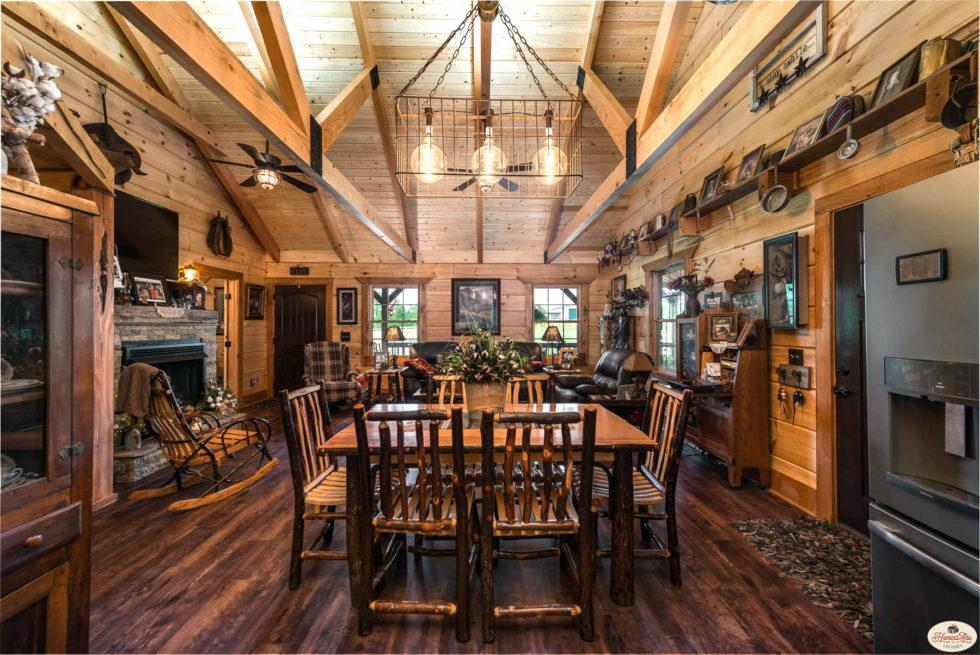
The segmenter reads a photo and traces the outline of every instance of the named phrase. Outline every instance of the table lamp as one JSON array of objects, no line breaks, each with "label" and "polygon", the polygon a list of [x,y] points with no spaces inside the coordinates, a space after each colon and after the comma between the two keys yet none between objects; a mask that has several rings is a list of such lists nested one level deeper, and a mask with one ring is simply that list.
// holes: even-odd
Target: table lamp
[{"label": "table lamp", "polygon": [[[404,341],[404,336],[400,326],[394,325],[388,327],[386,332],[383,337],[383,342],[393,342]],[[395,363],[397,365],[397,355]]]},{"label": "table lamp", "polygon": [[542,336],[542,341],[549,342],[553,348],[552,359],[552,366],[556,366],[556,350],[557,346],[554,344],[561,344],[564,340],[557,326],[549,324]]}]

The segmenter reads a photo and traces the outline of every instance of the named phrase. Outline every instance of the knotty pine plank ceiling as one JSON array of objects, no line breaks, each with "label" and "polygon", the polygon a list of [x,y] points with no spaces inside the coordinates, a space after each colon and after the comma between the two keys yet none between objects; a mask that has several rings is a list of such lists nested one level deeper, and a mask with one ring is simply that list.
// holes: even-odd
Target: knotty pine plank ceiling
[{"label": "knotty pine plank ceiling", "polygon": [[[333,99],[363,67],[360,47],[348,1],[288,0],[282,6],[301,75],[314,115]],[[370,39],[377,56],[388,121],[393,129],[393,97],[462,18],[464,5],[456,0],[427,2],[364,2]],[[592,67],[630,114],[636,106],[663,6],[662,2],[605,2]],[[562,0],[506,1],[502,4],[518,28],[568,87],[572,89],[587,36],[591,2]],[[395,231],[405,234],[389,176],[373,108],[369,98],[327,153],[328,158],[354,183]],[[484,202],[484,262],[541,262],[552,201],[492,199]],[[283,260],[337,260],[310,196],[282,184],[273,193],[247,190],[283,251]],[[408,198],[408,211],[418,215],[418,260],[425,262],[477,262],[474,199]],[[198,118],[215,132],[225,152],[235,161],[248,161],[235,142],[262,144],[261,137],[234,112],[167,58],[174,74]],[[622,158],[595,114],[587,105],[583,113],[583,180],[571,197],[564,202],[559,228],[568,220]],[[239,3],[229,0],[190,0],[192,7],[262,84],[265,76]],[[499,20],[493,30],[491,93],[493,97],[540,97]],[[398,256],[335,203],[334,210],[340,218],[344,237],[357,261],[400,261]],[[614,206],[562,257],[562,261],[593,261],[597,250],[612,237],[628,201],[624,198]],[[467,42],[440,90],[440,94],[466,96],[472,94],[472,50]],[[697,1],[691,10],[673,69],[676,78],[703,6]],[[449,53],[445,52],[414,87],[426,94],[443,69]],[[561,89],[537,69],[547,93],[560,97]]]}]

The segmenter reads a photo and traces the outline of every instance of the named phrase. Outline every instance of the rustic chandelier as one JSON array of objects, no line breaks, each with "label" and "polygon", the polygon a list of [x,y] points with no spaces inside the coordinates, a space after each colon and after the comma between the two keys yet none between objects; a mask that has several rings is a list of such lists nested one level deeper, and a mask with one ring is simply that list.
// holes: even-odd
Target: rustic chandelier
[{"label": "rustic chandelier", "polygon": [[[497,2],[479,2],[470,9],[459,24],[395,97],[396,133],[396,176],[406,195],[413,197],[567,198],[581,181],[581,102],[531,47]],[[542,98],[506,98],[437,96],[437,92],[470,36],[478,17],[489,22],[499,17]],[[408,95],[409,91],[435,60],[452,42],[456,44],[442,73],[427,95]],[[568,97],[550,98],[529,59],[528,54]]]}]

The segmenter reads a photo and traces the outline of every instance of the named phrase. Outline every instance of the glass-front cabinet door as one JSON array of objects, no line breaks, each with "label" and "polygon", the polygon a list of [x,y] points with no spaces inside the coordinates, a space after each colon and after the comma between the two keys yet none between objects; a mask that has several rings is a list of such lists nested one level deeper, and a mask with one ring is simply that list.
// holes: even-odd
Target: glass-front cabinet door
[{"label": "glass-front cabinet door", "polygon": [[70,481],[70,460],[62,457],[62,449],[70,443],[71,409],[71,296],[72,270],[70,226],[59,221],[29,219],[15,211],[5,210],[0,239],[0,401],[0,492],[7,501],[16,497],[35,498],[68,485]]}]

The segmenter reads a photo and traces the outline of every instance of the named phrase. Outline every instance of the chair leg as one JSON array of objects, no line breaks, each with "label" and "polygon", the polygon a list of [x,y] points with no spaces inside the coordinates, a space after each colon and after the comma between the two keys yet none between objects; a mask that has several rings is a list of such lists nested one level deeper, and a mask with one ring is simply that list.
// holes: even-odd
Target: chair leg
[{"label": "chair leg", "polygon": [[372,546],[374,542],[374,529],[369,529],[367,543],[363,544],[368,552],[360,552],[364,560],[360,563],[361,573],[359,582],[358,605],[358,635],[363,636],[371,634],[373,627],[373,611],[370,606],[373,594],[374,560],[374,550]]},{"label": "chair leg", "polygon": [[680,561],[676,520],[672,507],[669,509],[666,521],[667,533],[667,543],[670,554],[669,561],[671,584],[677,587],[682,587],[681,576]]},{"label": "chair leg", "polygon": [[596,563],[597,524],[599,519],[594,512],[590,515],[589,526],[582,526],[578,553],[579,557],[579,604],[582,611],[579,619],[581,639],[591,642],[594,638],[593,593]]},{"label": "chair leg", "polygon": [[494,598],[493,579],[494,563],[493,548],[494,540],[491,533],[492,529],[491,524],[484,519],[481,534],[481,583],[483,616],[482,617],[482,634],[484,643],[491,643],[495,640],[494,609]]},{"label": "chair leg", "polygon": [[470,535],[466,519],[461,519],[457,528],[457,533],[455,541],[456,559],[456,604],[457,610],[455,618],[457,642],[467,642],[470,637],[469,614],[469,601],[470,597],[469,578],[469,557]]},{"label": "chair leg", "polygon": [[[335,527],[335,520],[330,520],[326,521],[322,532],[322,550],[327,550],[333,538]],[[331,508],[329,511],[333,511]]]},{"label": "chair leg", "polygon": [[416,547],[416,551],[414,554],[414,560],[420,560],[422,556],[420,550],[424,545],[424,537],[420,534],[415,534],[414,537],[414,546]]},{"label": "chair leg", "polygon": [[294,589],[298,587],[301,581],[301,572],[302,562],[301,553],[303,549],[304,531],[304,520],[301,512],[297,512],[294,516],[292,541],[290,559],[289,584],[289,589]]}]

